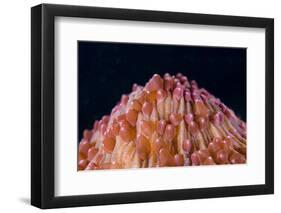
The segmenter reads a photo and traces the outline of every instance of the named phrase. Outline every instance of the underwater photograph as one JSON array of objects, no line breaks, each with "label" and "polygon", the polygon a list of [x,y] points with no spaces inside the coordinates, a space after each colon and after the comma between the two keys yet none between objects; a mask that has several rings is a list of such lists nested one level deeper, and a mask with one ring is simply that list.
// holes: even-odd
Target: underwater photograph
[{"label": "underwater photograph", "polygon": [[119,169],[187,166],[198,166],[236,164],[247,164],[246,91],[246,48],[176,45],[166,44],[125,43],[92,41],[78,41],[77,46],[78,68],[77,66],[78,78],[77,170],[92,170]]}]

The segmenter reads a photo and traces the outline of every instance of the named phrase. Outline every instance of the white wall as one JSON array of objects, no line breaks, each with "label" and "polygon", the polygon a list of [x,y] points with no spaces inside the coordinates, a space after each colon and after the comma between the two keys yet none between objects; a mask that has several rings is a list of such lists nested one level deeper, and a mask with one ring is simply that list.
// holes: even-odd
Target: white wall
[{"label": "white wall", "polygon": [[[1,1],[0,12],[1,17],[0,22],[0,55],[0,76],[0,120],[1,150],[0,156],[1,160],[0,187],[0,206],[1,212],[38,212],[39,210],[29,205],[30,187],[30,7],[42,2],[36,0],[22,1]],[[276,84],[281,81],[281,76],[279,71],[281,67],[279,61],[281,50],[280,42],[281,34],[281,17],[279,1],[267,0],[261,1],[231,0],[227,1],[223,0],[209,0],[205,1],[199,0],[193,1],[183,0],[179,1],[175,0],[148,0],[128,0],[118,1],[110,0],[104,1],[82,0],[78,1],[72,0],[56,0],[51,1],[45,0],[44,3],[73,4],[114,7],[179,11],[202,13],[236,15],[268,17],[275,18],[275,106],[275,129],[276,133],[275,138],[275,183],[275,195],[241,197],[231,198],[210,199],[186,201],[179,201],[155,203],[137,204],[79,208],[52,210],[58,212],[90,212],[94,211],[105,212],[119,211],[126,212],[142,211],[146,212],[155,211],[173,211],[173,210],[185,212],[216,212],[225,211],[229,212],[248,211],[272,211],[281,207],[281,170],[280,166],[281,158],[280,132],[279,128],[281,128],[280,111],[281,106],[280,95],[281,86]]]}]

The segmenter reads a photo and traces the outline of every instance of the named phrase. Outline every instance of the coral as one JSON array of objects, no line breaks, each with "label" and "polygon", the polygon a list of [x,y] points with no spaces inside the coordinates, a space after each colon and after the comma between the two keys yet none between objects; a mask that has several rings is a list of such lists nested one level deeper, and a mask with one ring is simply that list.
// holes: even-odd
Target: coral
[{"label": "coral", "polygon": [[95,121],[92,130],[84,130],[82,139],[79,144],[78,165],[79,170],[115,169],[126,168],[164,167],[171,166],[189,166],[246,163],[246,123],[237,117],[233,111],[203,88],[199,88],[197,84],[194,80],[190,81],[180,73],[175,76],[166,73],[163,77],[156,74],[148,81],[144,87],[134,84],[131,93],[127,95],[122,95],[120,102],[113,108],[110,115],[103,116],[101,120]]}]

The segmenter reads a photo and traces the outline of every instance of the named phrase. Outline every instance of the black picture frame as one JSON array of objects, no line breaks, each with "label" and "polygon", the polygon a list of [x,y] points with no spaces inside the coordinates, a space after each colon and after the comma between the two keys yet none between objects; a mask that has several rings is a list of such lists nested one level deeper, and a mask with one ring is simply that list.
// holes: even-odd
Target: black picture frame
[{"label": "black picture frame", "polygon": [[[266,18],[231,16],[185,13],[157,11],[123,9],[119,9],[96,7],[74,6],[46,4],[42,4],[31,8],[31,94],[32,98],[31,103],[31,153],[31,204],[37,207],[45,209],[50,208],[70,207],[113,204],[147,202],[176,200],[206,198],[268,194],[274,193],[274,19]],[[55,120],[55,92],[54,77],[55,79],[54,56],[54,21],[57,16],[109,19],[154,22],[191,24],[244,27],[257,28],[264,28],[266,36],[265,61],[265,83],[266,87],[265,126],[265,184],[240,186],[171,190],[105,194],[64,196],[56,197],[54,194],[55,184],[54,180],[55,176],[54,166]]]}]

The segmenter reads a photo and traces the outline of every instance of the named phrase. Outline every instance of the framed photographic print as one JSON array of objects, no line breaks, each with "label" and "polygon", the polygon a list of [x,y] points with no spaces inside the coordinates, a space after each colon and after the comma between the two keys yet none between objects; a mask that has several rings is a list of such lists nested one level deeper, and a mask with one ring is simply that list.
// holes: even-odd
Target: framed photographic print
[{"label": "framed photographic print", "polygon": [[51,208],[174,200],[267,194],[274,193],[274,20],[269,18],[245,17],[107,8],[42,4],[31,8],[32,78],[31,204],[41,208]]}]

